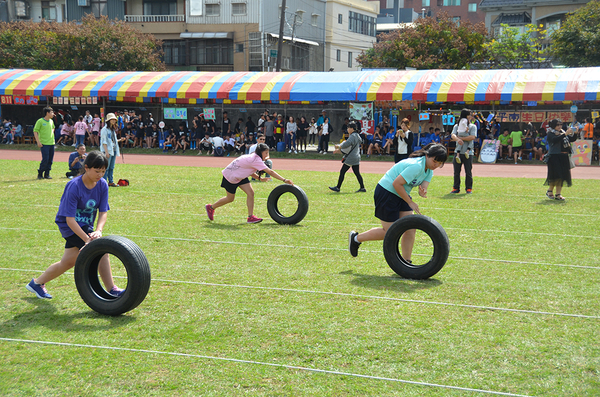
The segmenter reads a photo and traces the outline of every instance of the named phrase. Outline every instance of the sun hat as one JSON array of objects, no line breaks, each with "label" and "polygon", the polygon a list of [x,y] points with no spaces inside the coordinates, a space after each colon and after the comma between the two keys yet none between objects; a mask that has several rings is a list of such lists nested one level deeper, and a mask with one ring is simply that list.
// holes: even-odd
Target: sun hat
[{"label": "sun hat", "polygon": [[117,118],[115,114],[113,113],[108,113],[106,117],[106,122],[107,122],[111,120],[117,120]]}]

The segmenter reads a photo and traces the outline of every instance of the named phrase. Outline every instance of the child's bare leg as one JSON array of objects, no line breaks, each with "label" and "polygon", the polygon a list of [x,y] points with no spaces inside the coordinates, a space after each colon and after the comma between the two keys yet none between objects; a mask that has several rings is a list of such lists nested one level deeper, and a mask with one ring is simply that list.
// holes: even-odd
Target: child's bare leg
[{"label": "child's bare leg", "polygon": [[227,195],[218,200],[218,201],[210,206],[214,209],[227,204],[233,202],[235,198],[235,194],[234,194],[227,192]]},{"label": "child's bare leg", "polygon": [[361,242],[370,241],[383,240],[388,229],[394,222],[389,222],[381,221],[382,228],[373,228],[365,232],[358,234],[356,238],[358,242],[363,243]]},{"label": "child's bare leg", "polygon": [[98,271],[107,291],[111,291],[114,286],[115,286],[110,265],[109,258],[108,254],[105,254],[99,261]]},{"label": "child's bare leg", "polygon": [[62,257],[60,261],[53,264],[40,276],[33,281],[37,284],[45,284],[50,281],[58,277],[64,273],[68,270],[74,267],[77,257],[79,253],[79,248],[75,247],[70,248],[66,248]]},{"label": "child's bare leg", "polygon": [[240,188],[242,190],[246,193],[247,197],[247,201],[248,217],[252,216],[253,215],[254,203],[254,191],[252,186],[249,182],[248,184],[241,185]]}]

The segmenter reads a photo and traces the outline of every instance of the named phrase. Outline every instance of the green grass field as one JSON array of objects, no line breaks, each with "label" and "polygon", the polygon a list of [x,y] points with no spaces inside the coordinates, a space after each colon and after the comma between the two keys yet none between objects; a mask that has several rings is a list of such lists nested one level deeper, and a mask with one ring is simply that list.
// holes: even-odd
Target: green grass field
[{"label": "green grass field", "polygon": [[[200,396],[443,396],[486,395],[600,396],[600,298],[600,186],[597,180],[575,180],[572,188],[565,188],[566,204],[547,200],[541,179],[475,178],[475,194],[451,196],[451,177],[433,177],[428,199],[415,198],[424,213],[442,223],[451,241],[450,257],[444,268],[429,281],[412,281],[395,276],[384,259],[381,242],[364,242],[356,259],[346,251],[349,230],[363,231],[379,224],[373,215],[372,192],[381,175],[364,175],[368,194],[353,194],[358,187],[354,176],[349,172],[340,195],[326,189],[337,181],[337,173],[281,172],[305,190],[311,203],[307,217],[298,225],[282,226],[269,219],[265,203],[276,182],[255,184],[257,215],[266,219],[259,225],[246,225],[245,194],[239,193],[236,202],[217,210],[215,222],[208,222],[203,205],[222,197],[220,169],[117,165],[116,178],[129,178],[131,187],[111,189],[109,217],[104,233],[126,236],[136,242],[148,257],[152,271],[152,284],[146,300],[136,309],[116,318],[94,313],[81,300],[70,272],[46,285],[54,300],[39,300],[23,286],[61,257],[65,245],[53,220],[66,182],[56,163],[53,181],[35,181],[37,162],[1,160],[0,172],[0,395],[7,396]],[[118,264],[114,263],[117,285],[126,285]]]}]

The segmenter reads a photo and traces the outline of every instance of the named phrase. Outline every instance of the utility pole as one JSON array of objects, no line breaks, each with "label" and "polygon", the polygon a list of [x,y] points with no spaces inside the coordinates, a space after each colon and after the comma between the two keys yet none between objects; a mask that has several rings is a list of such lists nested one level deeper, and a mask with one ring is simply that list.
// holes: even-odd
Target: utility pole
[{"label": "utility pole", "polygon": [[280,20],[279,33],[279,37],[277,53],[277,60],[276,67],[275,71],[281,71],[282,54],[284,26],[285,20],[286,0],[282,0]]}]

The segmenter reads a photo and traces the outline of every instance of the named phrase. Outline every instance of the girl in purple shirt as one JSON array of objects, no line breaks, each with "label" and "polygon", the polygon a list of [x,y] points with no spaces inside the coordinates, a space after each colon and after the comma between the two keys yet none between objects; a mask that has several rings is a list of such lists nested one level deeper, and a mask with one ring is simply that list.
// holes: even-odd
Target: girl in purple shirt
[{"label": "girl in purple shirt", "polygon": [[[109,208],[108,201],[108,184],[103,178],[108,162],[105,155],[97,151],[93,151],[88,154],[84,163],[85,173],[73,179],[66,184],[55,221],[58,226],[62,236],[66,240],[64,253],[60,261],[53,264],[40,276],[25,286],[28,290],[35,293],[38,298],[52,299],[45,287],[46,283],[58,277],[68,270],[73,268],[81,248],[92,240],[102,237],[102,231],[105,225]],[[115,286],[107,253],[100,260],[98,271],[108,292],[114,296],[120,296],[125,291]],[[96,231],[94,229],[94,222],[98,214]]]},{"label": "girl in purple shirt", "polygon": [[248,178],[250,176],[256,179],[260,180],[257,171],[263,171],[275,178],[280,180],[287,184],[293,185],[291,180],[283,178],[276,172],[267,167],[264,162],[269,156],[269,147],[263,143],[258,144],[254,153],[241,156],[232,161],[222,172],[223,176],[221,185],[226,191],[227,195],[223,197],[213,204],[206,204],[205,208],[210,221],[214,220],[214,213],[217,208],[230,203],[234,201],[236,191],[238,187],[246,193],[248,213],[247,223],[258,223],[263,220],[253,215],[254,205],[254,190]]}]

